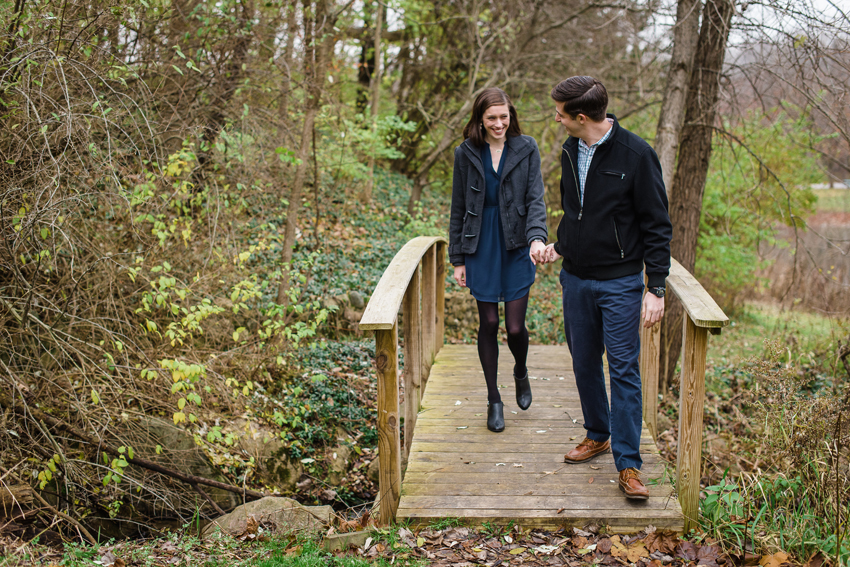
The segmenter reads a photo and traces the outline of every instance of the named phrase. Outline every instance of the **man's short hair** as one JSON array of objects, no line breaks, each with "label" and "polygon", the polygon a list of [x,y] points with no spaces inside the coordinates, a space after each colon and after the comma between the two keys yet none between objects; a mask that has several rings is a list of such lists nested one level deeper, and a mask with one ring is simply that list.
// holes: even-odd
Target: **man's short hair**
[{"label": "man's short hair", "polygon": [[556,102],[564,103],[564,110],[574,120],[578,114],[583,114],[596,123],[605,119],[608,102],[607,90],[601,82],[591,76],[574,76],[560,82],[552,89],[551,96]]}]

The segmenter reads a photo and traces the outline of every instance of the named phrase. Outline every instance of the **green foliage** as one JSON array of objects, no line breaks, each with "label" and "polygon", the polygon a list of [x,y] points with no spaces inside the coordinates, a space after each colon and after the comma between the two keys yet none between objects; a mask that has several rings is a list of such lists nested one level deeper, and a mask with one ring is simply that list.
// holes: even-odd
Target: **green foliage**
[{"label": "green foliage", "polygon": [[696,274],[724,309],[734,309],[742,291],[757,285],[756,272],[765,264],[759,254],[759,244],[775,243],[774,232],[776,224],[795,225],[794,217],[804,217],[813,210],[815,196],[808,186],[821,178],[815,155],[796,141],[809,133],[810,121],[804,112],[795,120],[778,111],[767,114],[752,112],[738,126],[726,125],[728,135],[716,134],[703,202],[696,268]]}]

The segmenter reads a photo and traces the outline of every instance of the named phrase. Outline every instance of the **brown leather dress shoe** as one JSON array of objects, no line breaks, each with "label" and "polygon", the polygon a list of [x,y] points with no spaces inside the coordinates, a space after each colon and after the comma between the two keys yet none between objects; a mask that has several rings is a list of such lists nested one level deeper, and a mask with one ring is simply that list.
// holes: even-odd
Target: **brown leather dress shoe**
[{"label": "brown leather dress shoe", "polygon": [[581,443],[564,456],[564,462],[572,464],[584,463],[588,461],[600,454],[608,451],[610,447],[610,440],[599,442],[586,438]]},{"label": "brown leather dress shoe", "polygon": [[634,468],[627,468],[619,472],[619,486],[621,491],[623,491],[627,499],[645,500],[649,498],[649,493],[647,488],[641,479],[639,471]]}]

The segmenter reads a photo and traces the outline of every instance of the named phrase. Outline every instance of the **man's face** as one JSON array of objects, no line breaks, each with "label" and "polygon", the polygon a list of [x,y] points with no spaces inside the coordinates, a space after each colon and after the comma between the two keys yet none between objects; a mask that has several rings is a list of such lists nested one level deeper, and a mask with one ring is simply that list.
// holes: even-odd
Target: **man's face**
[{"label": "man's face", "polygon": [[562,124],[567,134],[575,137],[579,137],[583,131],[584,123],[586,119],[585,115],[579,114],[573,119],[569,114],[564,111],[565,103],[555,101],[556,111],[556,115],[555,120]]}]

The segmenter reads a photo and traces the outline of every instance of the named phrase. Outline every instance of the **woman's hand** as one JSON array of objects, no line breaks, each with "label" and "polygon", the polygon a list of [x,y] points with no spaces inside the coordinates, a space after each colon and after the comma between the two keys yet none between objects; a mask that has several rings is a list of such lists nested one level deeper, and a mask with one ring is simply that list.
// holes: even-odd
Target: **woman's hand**
[{"label": "woman's hand", "polygon": [[533,264],[536,265],[539,263],[545,263],[545,259],[542,254],[545,250],[546,247],[544,243],[538,240],[531,242],[529,255]]},{"label": "woman's hand", "polygon": [[464,264],[460,266],[455,266],[454,271],[454,277],[460,287],[466,287],[466,269]]}]

